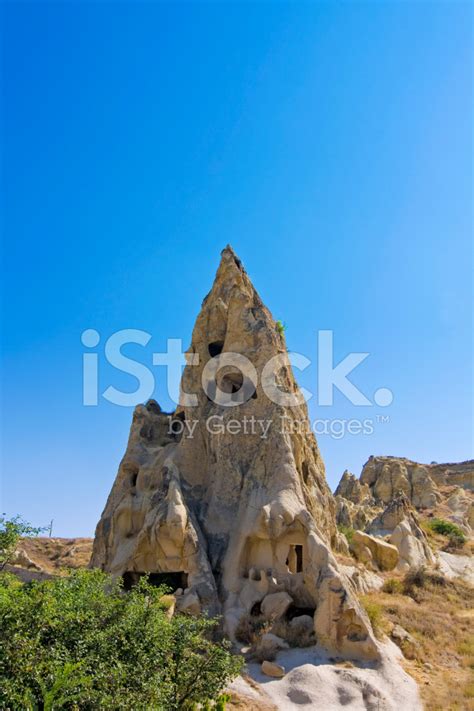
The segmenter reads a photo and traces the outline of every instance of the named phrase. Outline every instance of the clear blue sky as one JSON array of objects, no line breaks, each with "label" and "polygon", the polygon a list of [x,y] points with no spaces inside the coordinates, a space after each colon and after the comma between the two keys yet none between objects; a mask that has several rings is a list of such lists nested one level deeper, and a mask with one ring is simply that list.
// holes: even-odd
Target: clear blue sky
[{"label": "clear blue sky", "polygon": [[[3,405],[2,510],[42,525],[54,517],[56,535],[92,535],[125,448],[132,411],[102,402],[94,409],[81,405],[81,331],[95,327],[106,338],[118,328],[140,328],[154,334],[148,347],[130,346],[128,352],[151,364],[151,352],[163,349],[167,337],[181,337],[187,345],[202,298],[210,288],[222,247],[231,242],[275,317],[286,321],[288,347],[316,359],[317,330],[333,329],[336,361],[352,351],[370,352],[369,358],[354,372],[353,381],[370,396],[383,385],[395,392],[392,406],[356,408],[337,395],[333,407],[318,408],[314,398],[309,405],[312,418],[390,417],[389,423],[377,423],[372,436],[318,437],[333,488],[346,467],[357,473],[370,454],[402,455],[421,461],[454,461],[472,457],[472,91],[472,4],[456,2],[166,3],[3,3],[3,126]],[[135,379],[103,370],[100,384],[135,388]],[[314,365],[297,379],[314,391],[317,370]],[[159,376],[155,399],[169,407]]]}]

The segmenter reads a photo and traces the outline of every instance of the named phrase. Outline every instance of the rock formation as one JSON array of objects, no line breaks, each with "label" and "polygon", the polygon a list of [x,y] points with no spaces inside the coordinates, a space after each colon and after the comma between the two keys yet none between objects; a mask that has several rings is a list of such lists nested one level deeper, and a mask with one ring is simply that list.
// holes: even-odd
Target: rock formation
[{"label": "rock formation", "polygon": [[[399,557],[396,569],[401,572],[437,562],[419,522],[419,516],[431,517],[435,516],[450,520],[461,528],[467,536],[472,536],[474,519],[474,498],[473,491],[474,461],[468,461],[457,464],[420,464],[404,458],[386,457],[370,457],[364,466],[359,481],[349,472],[344,472],[336,492],[336,519],[339,526],[348,527],[382,538],[397,548]],[[373,565],[373,559],[360,541],[352,546],[352,552],[363,562]]]},{"label": "rock formation", "polygon": [[[135,409],[127,448],[97,529],[91,564],[123,578],[126,587],[147,572],[152,582],[165,582],[178,589],[177,609],[223,613],[226,631],[232,637],[241,617],[262,610],[283,614],[291,607],[292,616],[312,614],[317,641],[328,649],[348,657],[375,659],[380,651],[369,622],[330,549],[338,543],[334,499],[326,483],[324,465],[308,423],[306,406],[294,379],[283,336],[231,248],[224,249],[216,278],[197,318],[182,379],[180,404],[173,413],[165,414],[154,400]],[[243,373],[224,357],[231,352],[244,356],[253,365]],[[255,382],[253,367],[259,376],[255,391],[247,376]]]},{"label": "rock formation", "polygon": [[421,464],[404,458],[390,457],[377,457],[371,456],[363,467],[360,479],[360,486],[367,485],[373,498],[377,501],[387,504],[400,492],[404,492],[414,507],[418,509],[432,509],[442,502],[447,489],[452,491],[452,487],[459,487],[468,492],[474,491],[474,460],[464,462],[456,464]]},{"label": "rock formation", "polygon": [[393,516],[396,507],[400,505],[400,494],[405,496],[405,507],[402,518],[405,517],[407,504],[420,512],[430,513],[451,520],[462,528],[467,535],[472,534],[474,521],[474,460],[453,464],[421,464],[404,458],[371,456],[364,466],[359,480],[345,470],[336,492],[336,504],[337,522],[341,525],[351,525],[357,528],[374,527],[374,523],[387,532],[393,530],[391,523],[380,526],[373,521],[375,516],[382,513],[385,507],[390,507],[385,515]]},{"label": "rock formation", "polygon": [[364,501],[368,501],[373,502],[372,494],[368,485],[359,481],[352,473],[347,470],[345,470],[338,486],[335,492],[335,497],[340,496],[347,500],[348,500],[355,504],[360,504]]}]

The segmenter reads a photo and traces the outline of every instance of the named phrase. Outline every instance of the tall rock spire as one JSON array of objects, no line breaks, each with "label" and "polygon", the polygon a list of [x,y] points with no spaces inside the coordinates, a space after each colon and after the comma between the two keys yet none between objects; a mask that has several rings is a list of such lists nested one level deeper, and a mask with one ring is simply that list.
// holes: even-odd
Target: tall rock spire
[{"label": "tall rock spire", "polygon": [[287,591],[294,609],[314,610],[315,633],[320,643],[347,656],[373,658],[379,654],[369,621],[354,597],[330,550],[336,536],[334,500],[326,482],[323,462],[309,424],[306,405],[292,374],[283,332],[261,300],[233,249],[226,246],[211,290],[205,298],[196,322],[181,385],[181,401],[174,413],[164,414],[154,400],[135,409],[127,449],[97,529],[92,564],[123,577],[127,585],[141,573],[152,573],[152,580],[169,582],[173,587],[186,588],[178,598],[178,608],[223,612],[226,631],[232,638],[240,618],[275,592]]}]

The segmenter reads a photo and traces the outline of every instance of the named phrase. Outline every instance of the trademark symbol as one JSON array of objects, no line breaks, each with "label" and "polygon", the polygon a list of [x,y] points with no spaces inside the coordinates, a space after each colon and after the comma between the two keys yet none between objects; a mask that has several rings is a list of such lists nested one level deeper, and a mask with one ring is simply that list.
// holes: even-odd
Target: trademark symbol
[{"label": "trademark symbol", "polygon": [[390,416],[388,415],[377,415],[376,417],[376,421],[379,423],[385,424],[389,422],[390,422]]}]

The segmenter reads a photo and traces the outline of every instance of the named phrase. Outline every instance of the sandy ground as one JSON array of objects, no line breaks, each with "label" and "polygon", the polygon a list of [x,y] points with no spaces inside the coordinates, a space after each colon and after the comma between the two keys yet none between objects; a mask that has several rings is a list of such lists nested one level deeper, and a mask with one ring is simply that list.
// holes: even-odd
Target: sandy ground
[{"label": "sandy ground", "polygon": [[401,654],[397,647],[390,642],[383,645],[384,651],[384,660],[379,666],[359,663],[335,662],[322,650],[316,647],[304,649],[291,649],[280,652],[276,662],[286,668],[286,675],[281,679],[273,679],[262,674],[258,663],[248,664],[248,676],[258,684],[257,690],[263,694],[256,694],[256,688],[240,677],[231,687],[241,695],[247,695],[258,703],[257,699],[266,699],[272,703],[276,709],[284,711],[330,711],[344,709],[352,711],[421,711],[422,707],[416,683],[400,666]]}]

